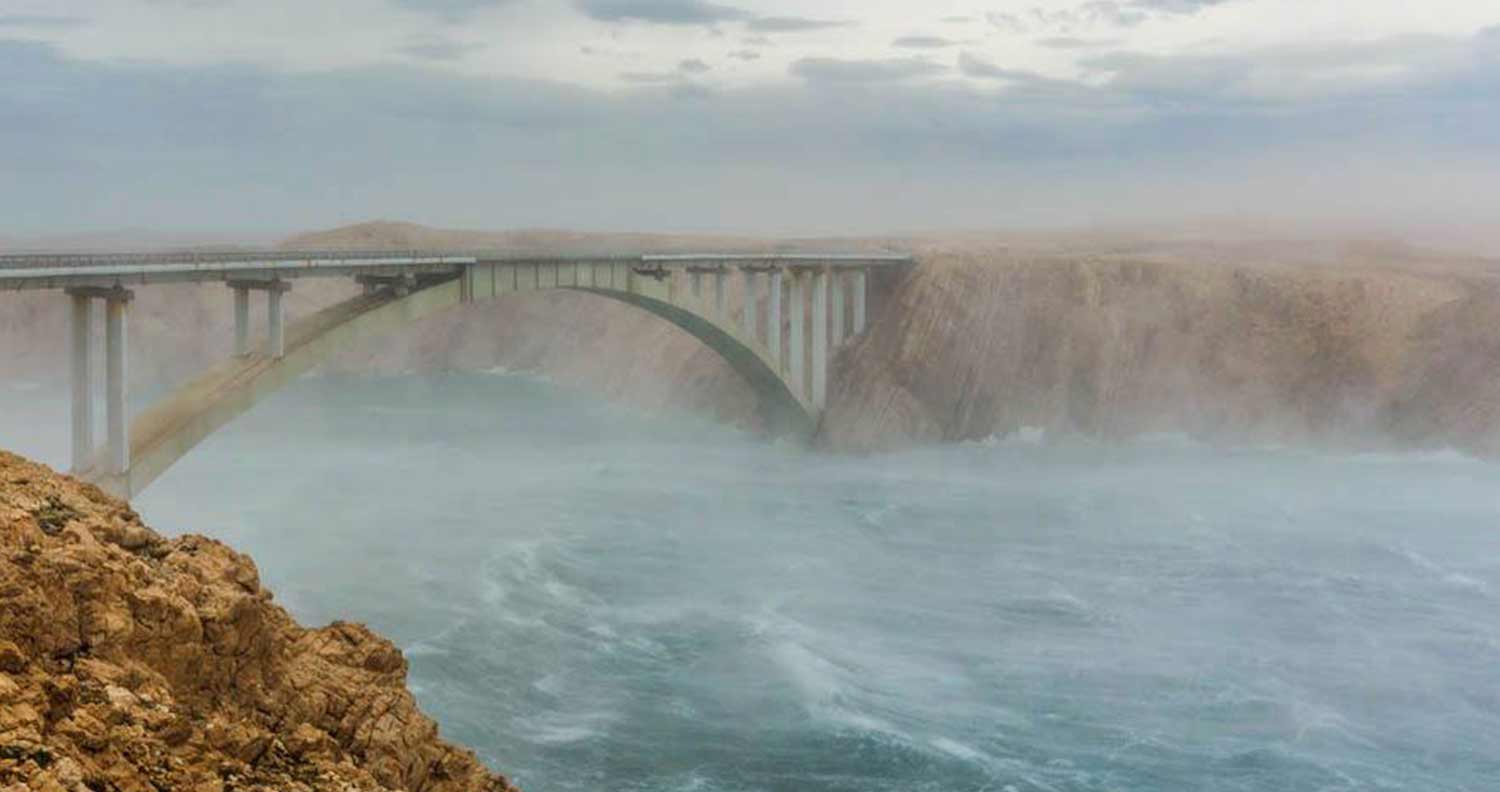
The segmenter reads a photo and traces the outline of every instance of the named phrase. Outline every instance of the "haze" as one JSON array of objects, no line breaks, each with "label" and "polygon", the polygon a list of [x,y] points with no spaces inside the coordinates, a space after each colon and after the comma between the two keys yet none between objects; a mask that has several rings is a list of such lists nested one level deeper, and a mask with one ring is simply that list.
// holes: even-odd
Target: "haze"
[{"label": "haze", "polygon": [[20,237],[125,228],[197,232],[278,233],[376,217],[396,217],[445,226],[814,233],[1145,222],[1207,216],[1255,217],[1387,227],[1476,225],[1495,215],[1500,188],[1500,6],[1481,0],[1323,0],[953,0],[949,2],[737,0],[333,0],[322,2],[207,0],[3,0],[0,20],[0,236]]}]

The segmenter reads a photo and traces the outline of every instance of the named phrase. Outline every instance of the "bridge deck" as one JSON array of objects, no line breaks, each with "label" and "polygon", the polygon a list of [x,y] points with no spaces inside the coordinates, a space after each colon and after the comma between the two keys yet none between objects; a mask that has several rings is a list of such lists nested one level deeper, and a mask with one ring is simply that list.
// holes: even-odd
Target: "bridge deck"
[{"label": "bridge deck", "polygon": [[748,266],[814,267],[862,268],[911,264],[911,257],[897,254],[827,253],[751,253],[630,254],[569,253],[547,254],[483,251],[238,251],[230,252],[199,252],[0,255],[0,291],[143,285],[159,283],[408,274],[457,273],[464,267],[478,263],[554,264],[583,263],[630,263],[654,269]]}]

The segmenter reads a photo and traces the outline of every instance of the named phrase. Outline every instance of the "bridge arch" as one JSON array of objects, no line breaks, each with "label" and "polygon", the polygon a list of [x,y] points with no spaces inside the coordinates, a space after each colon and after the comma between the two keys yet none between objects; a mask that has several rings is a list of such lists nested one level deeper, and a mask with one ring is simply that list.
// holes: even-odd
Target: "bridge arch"
[{"label": "bridge arch", "polygon": [[[780,290],[775,288],[773,316],[779,326],[767,336],[778,339],[774,354],[766,345],[746,337],[745,324],[732,325],[719,296],[717,313],[701,289],[702,274],[623,271],[611,264],[616,282],[577,278],[578,268],[568,267],[574,278],[570,283],[553,271],[550,282],[538,265],[503,265],[471,267],[456,277],[423,285],[397,279],[367,283],[366,292],[289,323],[280,338],[268,342],[267,352],[233,357],[176,388],[135,417],[130,423],[128,464],[123,472],[110,473],[100,457],[80,474],[121,497],[132,498],[210,435],[303,374],[321,364],[349,343],[376,337],[465,304],[532,290],[567,289],[625,302],[656,315],[697,338],[720,355],[748,383],[757,397],[759,414],[768,430],[776,435],[807,438],[815,431],[819,412],[797,375],[780,362]],[[496,290],[492,285],[500,273],[513,277],[509,288]],[[697,294],[690,302],[682,287],[690,276]],[[526,267],[534,281],[514,289]],[[268,352],[272,343],[279,344],[279,356]],[[715,287],[722,294],[723,273]]]}]

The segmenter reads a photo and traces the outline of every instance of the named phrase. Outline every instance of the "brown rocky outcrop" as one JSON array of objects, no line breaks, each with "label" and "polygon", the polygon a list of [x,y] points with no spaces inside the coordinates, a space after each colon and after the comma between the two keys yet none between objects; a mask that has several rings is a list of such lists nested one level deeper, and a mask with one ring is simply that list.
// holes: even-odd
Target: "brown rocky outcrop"
[{"label": "brown rocky outcrop", "polygon": [[863,451],[986,438],[1028,427],[1105,439],[1174,431],[1212,441],[1287,443],[1346,448],[1457,448],[1483,455],[1500,455],[1500,266],[1496,262],[1428,257],[1413,260],[1370,246],[1337,247],[1313,258],[1306,247],[1279,249],[1263,244],[1240,252],[1223,246],[1111,252],[1104,246],[1081,252],[972,243],[929,247],[921,265],[896,286],[877,322],[841,355],[820,440],[830,448]]},{"label": "brown rocky outcrop", "polygon": [[316,630],[301,627],[262,589],[254,562],[220,543],[198,535],[166,540],[145,526],[124,502],[12,454],[0,452],[0,790],[155,792],[159,790],[371,790],[508,792],[514,788],[482,766],[472,753],[446,744],[405,688],[407,664],[397,647],[359,624],[337,623]]}]

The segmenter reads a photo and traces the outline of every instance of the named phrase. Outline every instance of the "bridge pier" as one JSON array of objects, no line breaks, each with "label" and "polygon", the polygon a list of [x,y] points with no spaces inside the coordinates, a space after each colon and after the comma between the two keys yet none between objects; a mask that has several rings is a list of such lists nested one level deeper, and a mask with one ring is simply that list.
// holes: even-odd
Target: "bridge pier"
[{"label": "bridge pier", "polygon": [[250,313],[250,296],[248,287],[237,286],[233,288],[234,302],[234,319],[235,323],[234,350],[235,357],[244,358],[250,354],[249,335]]},{"label": "bridge pier", "polygon": [[283,294],[280,289],[270,289],[267,295],[268,299],[267,306],[268,334],[267,355],[273,359],[281,359],[285,356],[284,315],[282,298]]},{"label": "bridge pier", "polygon": [[94,447],[93,429],[92,338],[93,313],[92,299],[85,294],[69,291],[72,304],[71,326],[71,406],[72,442],[71,459],[73,472],[80,472],[88,467]]},{"label": "bridge pier", "polygon": [[714,319],[721,323],[726,320],[727,312],[726,307],[727,273],[721,268],[714,272],[715,301],[714,314]]},{"label": "bridge pier", "polygon": [[72,304],[71,326],[71,460],[73,473],[83,473],[93,468],[97,461],[94,436],[93,331],[92,300],[101,298],[105,303],[105,452],[102,462],[103,473],[122,476],[129,468],[129,456],[127,386],[127,307],[134,293],[120,287],[100,287],[86,286],[66,289]]},{"label": "bridge pier", "polygon": [[826,267],[819,267],[813,275],[812,314],[812,370],[811,399],[814,409],[822,410],[826,403],[826,393],[829,328],[828,324],[829,272]]},{"label": "bridge pier", "polygon": [[797,270],[789,270],[789,304],[788,308],[789,332],[789,355],[790,380],[799,397],[807,398],[806,382],[804,327],[806,323],[806,306],[803,274]]},{"label": "bridge pier", "polygon": [[847,286],[847,274],[841,271],[834,271],[831,275],[831,288],[832,332],[831,347],[835,352],[842,347],[845,339]]},{"label": "bridge pier", "polygon": [[743,281],[743,298],[742,327],[746,340],[753,344],[757,339],[758,334],[757,325],[759,307],[758,302],[756,272],[745,266],[741,270]]},{"label": "bridge pier", "polygon": [[[249,338],[250,312],[249,295],[250,291],[265,291],[267,295],[267,338],[265,354],[272,359],[279,359],[285,356],[285,325],[284,296],[292,287],[287,280],[237,280],[227,283],[234,291],[235,333],[235,356],[244,358],[252,353]],[[368,290],[368,282],[360,280]]]},{"label": "bridge pier", "polygon": [[863,269],[859,269],[853,275],[853,335],[857,336],[863,333],[866,327],[867,279],[867,272]]},{"label": "bridge pier", "polygon": [[106,446],[105,469],[110,475],[124,475],[129,469],[129,449],[127,403],[127,307],[134,294],[124,289],[114,289],[106,299],[106,335],[105,344],[106,366]]},{"label": "bridge pier", "polygon": [[782,329],[783,271],[778,268],[769,272],[769,281],[767,315],[767,344],[772,362],[779,375],[783,358],[782,343]]}]

